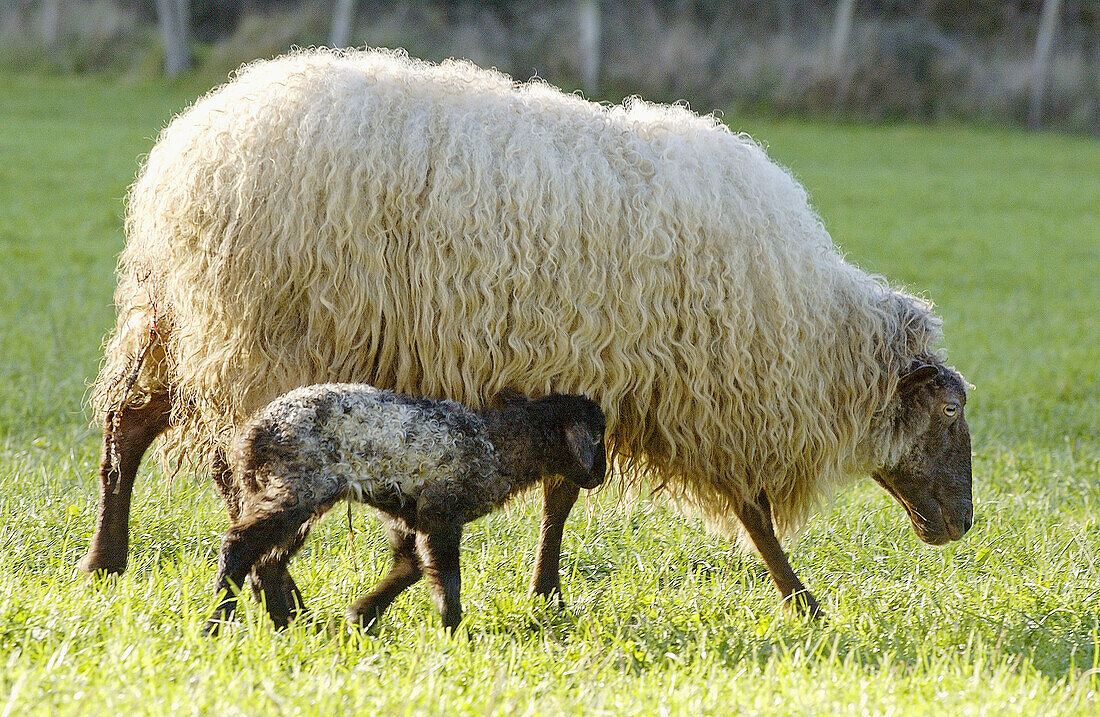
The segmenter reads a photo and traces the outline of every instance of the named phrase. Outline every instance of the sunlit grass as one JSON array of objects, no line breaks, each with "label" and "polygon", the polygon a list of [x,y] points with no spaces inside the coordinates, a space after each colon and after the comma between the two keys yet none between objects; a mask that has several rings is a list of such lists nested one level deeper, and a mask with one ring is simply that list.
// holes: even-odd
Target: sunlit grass
[{"label": "sunlit grass", "polygon": [[109,324],[124,191],[157,131],[200,88],[115,87],[84,80],[0,77],[0,660],[0,711],[6,714],[321,713],[557,713],[980,714],[1093,713],[1098,688],[1100,599],[1100,382],[1100,144],[1089,140],[960,129],[830,126],[725,118],[756,136],[808,186],[826,223],[851,260],[932,297],[945,321],[950,358],[975,386],[967,411],[974,436],[976,525],[964,541],[939,549],[920,544],[898,507],[869,481],[856,483],[812,521],[790,552],[796,570],[820,597],[830,619],[818,626],[787,616],[758,560],[730,554],[731,545],[658,499],[627,503],[608,490],[576,509],[568,527],[562,575],[569,607],[562,613],[525,596],[539,508],[533,497],[469,527],[463,546],[463,600],[468,618],[458,639],[446,639],[422,586],[402,595],[375,635],[348,635],[338,621],[346,605],[375,581],[386,568],[385,541],[375,519],[357,510],[351,535],[342,512],[324,523],[292,567],[317,620],[277,634],[257,607],[246,604],[240,624],[215,641],[201,638],[224,515],[204,481],[143,468],[134,509],[130,570],[119,578],[90,582],[74,570],[91,534],[96,496],[93,477],[99,441],[82,406]]}]

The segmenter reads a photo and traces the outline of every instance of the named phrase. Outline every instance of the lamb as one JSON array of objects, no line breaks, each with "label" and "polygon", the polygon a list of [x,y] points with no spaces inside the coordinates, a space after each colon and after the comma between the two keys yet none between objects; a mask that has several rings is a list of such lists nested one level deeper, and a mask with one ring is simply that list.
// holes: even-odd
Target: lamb
[{"label": "lamb", "polygon": [[[130,494],[142,455],[160,433],[162,451],[209,464],[216,484],[227,479],[226,451],[233,432],[259,407],[299,385],[359,381],[399,392],[448,398],[477,408],[506,385],[529,395],[581,392],[599,403],[607,416],[609,458],[626,481],[656,484],[718,531],[744,539],[763,555],[782,597],[811,614],[819,608],[793,571],[780,545],[831,492],[857,475],[875,475],[902,504],[922,539],[935,542],[962,537],[972,520],[969,432],[962,410],[966,384],[940,353],[941,324],[929,304],[844,261],[801,186],[750,138],[685,108],[634,101],[603,107],[537,82],[522,83],[464,62],[423,63],[396,52],[307,50],[249,65],[171,122],[158,139],[130,192],[116,298],[118,315],[93,400],[103,433],[98,524],[82,568],[91,572],[125,569]],[[545,596],[561,595],[557,569],[562,526],[579,493],[567,480],[544,485],[545,506],[531,589]],[[295,591],[288,575],[267,576],[275,590]]]},{"label": "lamb", "polygon": [[[236,516],[221,549],[216,587],[226,594],[205,627],[212,634],[232,614],[236,600],[233,592],[254,569],[270,575],[287,575],[286,564],[303,543],[312,524],[342,498],[368,504],[384,513],[395,563],[377,587],[347,610],[348,621],[363,626],[374,624],[397,596],[425,573],[444,626],[452,631],[461,621],[459,551],[462,526],[504,504],[512,496],[549,476],[559,476],[583,489],[595,488],[603,482],[606,469],[604,442],[605,419],[597,404],[582,396],[552,394],[533,401],[511,390],[497,394],[503,408],[475,411],[452,401],[411,397],[365,385],[331,384],[299,388],[273,401],[246,424],[232,454],[232,477],[223,496]],[[268,590],[264,603],[275,625],[283,628],[301,607],[300,596]]]}]

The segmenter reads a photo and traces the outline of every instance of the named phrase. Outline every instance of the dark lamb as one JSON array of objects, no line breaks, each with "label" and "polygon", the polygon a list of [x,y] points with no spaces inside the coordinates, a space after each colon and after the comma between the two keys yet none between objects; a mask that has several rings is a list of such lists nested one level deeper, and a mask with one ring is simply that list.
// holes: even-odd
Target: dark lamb
[{"label": "dark lamb", "polygon": [[461,621],[459,551],[462,526],[504,504],[511,496],[555,474],[587,490],[602,484],[606,470],[604,415],[596,403],[582,396],[552,394],[534,401],[507,389],[496,397],[502,408],[477,411],[452,401],[413,397],[360,384],[324,384],[293,390],[262,409],[244,426],[231,454],[231,479],[219,486],[233,522],[220,551],[216,589],[225,595],[205,627],[212,634],[231,616],[236,604],[236,591],[253,571],[263,588],[263,603],[276,626],[283,627],[302,609],[303,601],[285,566],[304,542],[313,523],[341,499],[366,503],[383,512],[395,562],[381,583],[347,610],[348,621],[365,627],[374,623],[402,591],[426,575],[444,626],[452,631]]}]

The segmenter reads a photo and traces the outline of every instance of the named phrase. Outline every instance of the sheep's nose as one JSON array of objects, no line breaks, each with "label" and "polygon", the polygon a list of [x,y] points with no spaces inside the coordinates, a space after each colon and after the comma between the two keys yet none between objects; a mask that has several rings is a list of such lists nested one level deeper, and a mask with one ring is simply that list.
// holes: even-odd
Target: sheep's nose
[{"label": "sheep's nose", "polygon": [[948,536],[952,540],[958,540],[969,531],[973,524],[973,511],[972,504],[968,501],[960,515],[950,516],[945,512],[944,517],[944,521]]}]

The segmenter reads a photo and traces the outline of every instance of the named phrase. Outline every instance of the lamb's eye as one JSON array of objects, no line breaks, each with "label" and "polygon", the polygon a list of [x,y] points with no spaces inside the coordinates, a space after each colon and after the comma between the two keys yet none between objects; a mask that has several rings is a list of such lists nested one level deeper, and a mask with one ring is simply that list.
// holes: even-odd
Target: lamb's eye
[{"label": "lamb's eye", "polygon": [[949,418],[953,418],[957,415],[959,408],[958,404],[950,403],[944,405],[942,409],[945,416]]}]

